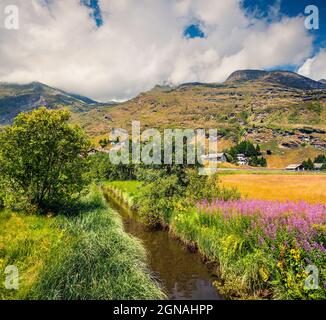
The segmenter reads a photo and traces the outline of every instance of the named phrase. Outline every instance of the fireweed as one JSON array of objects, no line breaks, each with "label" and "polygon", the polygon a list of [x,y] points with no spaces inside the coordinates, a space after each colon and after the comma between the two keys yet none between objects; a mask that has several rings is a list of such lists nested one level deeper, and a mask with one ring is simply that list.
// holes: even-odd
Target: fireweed
[{"label": "fireweed", "polygon": [[307,251],[314,249],[318,249],[322,252],[326,253],[326,250],[323,243],[318,243],[315,241],[318,237],[320,232],[325,233],[324,228],[326,224],[326,207],[320,203],[315,205],[304,202],[285,202],[257,200],[248,200],[226,201],[216,200],[212,202],[203,201],[197,204],[198,212],[210,214],[221,214],[224,219],[228,220],[240,215],[251,218],[250,229],[260,235],[259,240],[260,243],[276,241],[284,232],[294,241],[295,246],[305,249]]},{"label": "fireweed", "polygon": [[[227,201],[215,200],[211,202],[205,201],[197,202],[197,210],[200,221],[208,227],[215,228],[217,233],[238,235],[247,245],[246,253],[258,250],[265,253],[271,263],[271,267],[267,273],[270,285],[279,291],[279,297],[286,298],[325,298],[325,271],[324,267],[326,259],[325,241],[326,237],[326,206],[321,204],[309,204],[305,202],[287,202],[252,200]],[[319,272],[319,291],[310,291],[305,289],[303,284],[307,274],[304,269],[309,265],[317,265]],[[242,259],[240,254],[237,259]]]}]

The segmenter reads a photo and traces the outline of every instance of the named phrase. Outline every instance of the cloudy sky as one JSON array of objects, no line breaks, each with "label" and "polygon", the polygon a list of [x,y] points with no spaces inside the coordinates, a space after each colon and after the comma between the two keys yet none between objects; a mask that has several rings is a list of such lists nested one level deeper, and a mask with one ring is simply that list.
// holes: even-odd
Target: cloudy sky
[{"label": "cloudy sky", "polygon": [[[67,91],[84,95],[100,101],[127,99],[158,84],[169,83],[174,85],[186,82],[198,81],[203,82],[220,82],[225,80],[229,74],[238,69],[250,68],[271,70],[279,68],[293,70],[317,80],[326,77],[326,5],[324,0],[255,0],[59,0],[1,0],[0,9],[0,81],[24,83],[38,81]],[[304,26],[304,11],[307,4],[314,4],[319,7],[320,30],[308,31]],[[4,11],[5,5],[17,4],[20,14],[20,30],[5,30],[4,25],[5,16]]]}]

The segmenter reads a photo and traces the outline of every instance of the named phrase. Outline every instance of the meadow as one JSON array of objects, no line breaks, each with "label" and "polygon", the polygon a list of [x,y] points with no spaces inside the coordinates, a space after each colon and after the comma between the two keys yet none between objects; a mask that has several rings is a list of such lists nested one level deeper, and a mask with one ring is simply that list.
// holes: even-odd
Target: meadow
[{"label": "meadow", "polygon": [[243,174],[223,174],[219,176],[222,184],[227,187],[236,187],[241,193],[244,198],[260,200],[297,201],[303,200],[312,203],[321,203],[326,204],[326,174],[262,174],[264,173],[251,174],[245,173]]},{"label": "meadow", "polygon": [[[326,257],[325,240],[326,210],[325,205],[318,203],[314,204],[303,201],[292,201],[262,200],[250,200],[242,198],[238,200],[207,200],[197,201],[193,207],[188,201],[176,201],[171,213],[164,218],[164,223],[168,228],[170,233],[192,249],[196,247],[205,260],[215,264],[215,272],[219,280],[214,283],[219,291],[232,298],[251,299],[326,299],[326,272],[325,267]],[[115,193],[125,198],[126,202],[133,206],[145,186],[141,182],[131,181],[117,181],[104,184],[116,189]],[[317,267],[318,273],[318,288],[311,289],[307,284],[309,277],[309,266]],[[230,175],[230,177],[238,178],[243,175]],[[256,183],[257,190],[263,182]],[[289,174],[284,177],[297,177]],[[258,174],[251,176],[261,178]]]},{"label": "meadow", "polygon": [[[23,213],[16,213],[8,210],[0,212],[0,270],[4,270],[7,265],[17,265],[19,272],[19,290],[7,290],[4,286],[0,286],[0,299],[13,299],[72,300],[89,299],[110,300],[121,299],[125,300],[142,299],[164,299],[165,295],[147,267],[147,254],[141,243],[136,239],[124,232],[122,222],[118,214],[108,208],[101,192],[97,187],[93,187],[90,193],[82,199],[78,207],[71,211],[71,216],[30,216]],[[0,278],[2,285],[6,275],[1,273]]]}]

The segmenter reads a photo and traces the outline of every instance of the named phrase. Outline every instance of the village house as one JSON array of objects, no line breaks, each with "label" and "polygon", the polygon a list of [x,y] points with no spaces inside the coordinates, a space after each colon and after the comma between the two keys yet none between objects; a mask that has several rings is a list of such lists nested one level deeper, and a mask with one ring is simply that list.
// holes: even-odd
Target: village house
[{"label": "village house", "polygon": [[240,165],[247,165],[248,163],[249,162],[247,157],[243,154],[237,154],[237,163]]},{"label": "village house", "polygon": [[322,163],[314,163],[314,170],[317,171],[321,171],[324,164]]},{"label": "village house", "polygon": [[211,154],[202,156],[202,159],[205,161],[219,163],[223,163],[227,162],[227,158],[225,153],[214,153],[216,154]]},{"label": "village house", "polygon": [[303,165],[301,164],[292,164],[288,165],[285,169],[285,170],[290,171],[303,171],[305,170]]}]

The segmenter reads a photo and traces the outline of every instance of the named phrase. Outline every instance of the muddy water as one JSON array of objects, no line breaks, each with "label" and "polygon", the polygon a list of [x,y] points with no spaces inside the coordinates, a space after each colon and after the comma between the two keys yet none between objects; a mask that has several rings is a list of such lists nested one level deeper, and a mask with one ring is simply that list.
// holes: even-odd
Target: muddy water
[{"label": "muddy water", "polygon": [[168,293],[169,299],[188,300],[220,300],[224,298],[217,292],[212,283],[216,279],[212,276],[207,267],[201,260],[200,256],[196,253],[192,253],[176,240],[170,237],[167,231],[150,231],[139,222],[133,213],[124,206],[119,203],[108,194],[106,194],[107,201],[113,209],[119,212],[123,220],[126,232],[142,240],[143,244],[149,253],[150,267],[154,273],[162,283]]}]

